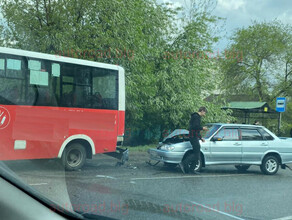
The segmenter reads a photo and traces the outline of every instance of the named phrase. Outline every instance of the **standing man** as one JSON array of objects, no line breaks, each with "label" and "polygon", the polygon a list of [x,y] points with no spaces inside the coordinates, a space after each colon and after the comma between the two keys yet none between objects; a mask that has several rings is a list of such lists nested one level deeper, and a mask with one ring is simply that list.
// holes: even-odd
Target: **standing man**
[{"label": "standing man", "polygon": [[[189,173],[191,168],[193,170],[198,164],[198,163],[200,156],[200,148],[201,148],[199,140],[203,142],[205,141],[202,137],[200,133],[203,130],[208,130],[208,128],[206,127],[201,127],[201,117],[205,116],[207,112],[207,111],[206,107],[200,107],[198,112],[193,113],[190,120],[189,125],[189,132],[190,142],[192,146],[193,150],[193,157],[188,157],[189,159],[182,161],[179,165],[183,173]],[[195,174],[199,174],[199,172],[194,172]],[[193,164],[190,168],[189,164]]]},{"label": "standing man", "polygon": [[290,133],[291,139],[292,137],[292,129],[291,127]]}]

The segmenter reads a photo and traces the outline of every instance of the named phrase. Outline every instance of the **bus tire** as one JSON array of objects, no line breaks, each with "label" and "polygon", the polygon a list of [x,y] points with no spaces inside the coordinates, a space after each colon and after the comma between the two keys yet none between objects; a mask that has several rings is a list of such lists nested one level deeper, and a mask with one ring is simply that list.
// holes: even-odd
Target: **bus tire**
[{"label": "bus tire", "polygon": [[86,159],[86,152],[85,147],[81,144],[77,142],[75,142],[70,144],[65,148],[65,149],[62,156],[62,163],[66,170],[71,171],[77,170],[81,168],[85,163]]}]

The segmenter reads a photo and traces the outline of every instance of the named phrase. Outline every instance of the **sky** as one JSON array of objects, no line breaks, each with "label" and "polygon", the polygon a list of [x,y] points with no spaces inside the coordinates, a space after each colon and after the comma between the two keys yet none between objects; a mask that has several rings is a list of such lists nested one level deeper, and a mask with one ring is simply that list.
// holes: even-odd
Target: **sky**
[{"label": "sky", "polygon": [[[224,50],[228,44],[228,38],[231,37],[235,30],[239,28],[246,27],[252,24],[252,20],[261,21],[272,21],[277,19],[286,24],[292,24],[292,0],[217,0],[217,4],[212,14],[226,19],[224,27],[225,29],[224,33],[225,37],[223,37],[215,47],[219,50]],[[157,0],[158,3],[171,3],[173,5],[168,7],[180,7],[185,5],[189,0]],[[199,1],[201,0],[194,0]],[[216,0],[213,1],[216,2]]]},{"label": "sky", "polygon": [[[232,35],[237,28],[247,27],[252,24],[252,20],[263,21],[271,21],[277,19],[281,21],[285,24],[292,24],[292,0],[209,0],[218,3],[213,11],[213,15],[215,15],[226,19],[221,34],[222,38],[217,45],[214,45],[214,50],[222,52],[228,44],[228,40]],[[172,3],[169,7],[173,7],[172,8],[185,6],[190,0],[157,0],[158,3]],[[0,9],[0,22],[3,18]],[[204,0],[193,0],[196,1],[206,1]]]}]

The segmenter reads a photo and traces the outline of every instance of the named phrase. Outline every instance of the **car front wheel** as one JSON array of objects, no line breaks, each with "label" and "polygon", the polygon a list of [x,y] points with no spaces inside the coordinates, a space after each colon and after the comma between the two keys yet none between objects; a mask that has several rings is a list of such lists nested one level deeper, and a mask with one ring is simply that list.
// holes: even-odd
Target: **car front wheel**
[{"label": "car front wheel", "polygon": [[199,160],[197,165],[196,166],[195,168],[194,166],[193,157],[195,157],[191,154],[190,154],[188,155],[187,155],[183,162],[183,163],[189,167],[189,171],[192,172],[200,172],[202,167],[202,158],[201,158],[202,156],[199,157]]},{"label": "car front wheel", "polygon": [[272,156],[268,156],[266,157],[265,157],[263,161],[261,167],[260,165],[261,170],[264,174],[271,175],[272,175],[276,174],[279,168],[279,162],[277,158],[278,157]]}]

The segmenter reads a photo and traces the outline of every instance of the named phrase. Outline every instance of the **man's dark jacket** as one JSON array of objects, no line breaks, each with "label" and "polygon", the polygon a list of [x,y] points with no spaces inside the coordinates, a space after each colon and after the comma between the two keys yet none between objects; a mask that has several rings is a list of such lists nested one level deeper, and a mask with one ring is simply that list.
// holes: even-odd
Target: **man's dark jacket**
[{"label": "man's dark jacket", "polygon": [[200,139],[202,138],[200,132],[200,131],[204,129],[201,126],[201,116],[196,112],[192,114],[191,117],[189,124],[190,139],[191,138],[196,138]]}]

